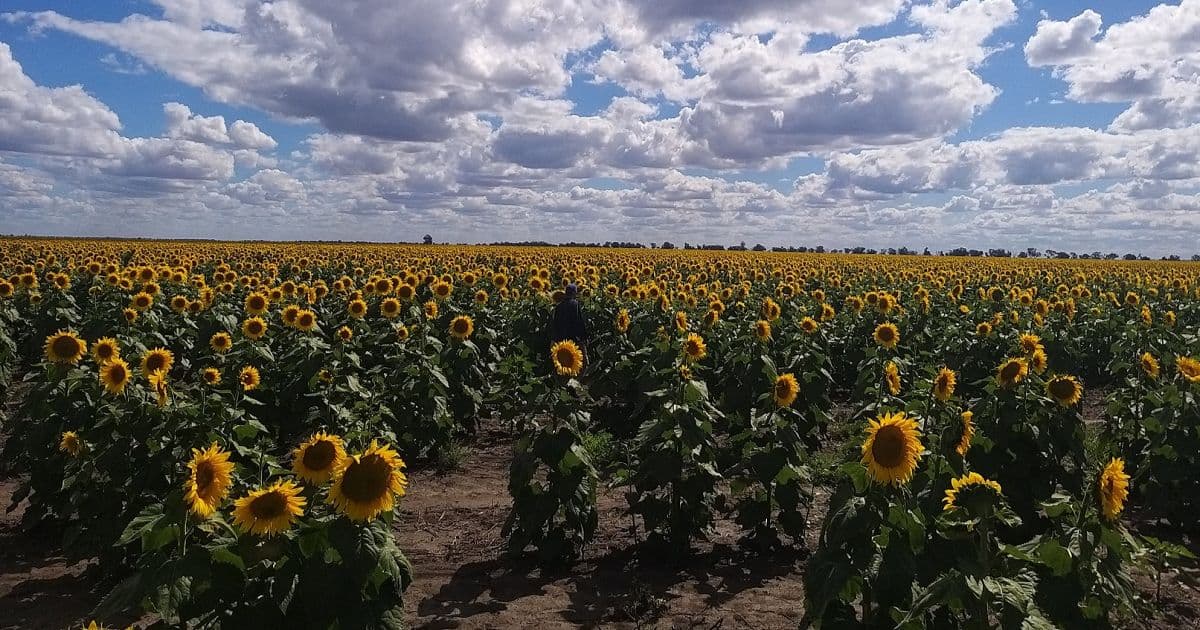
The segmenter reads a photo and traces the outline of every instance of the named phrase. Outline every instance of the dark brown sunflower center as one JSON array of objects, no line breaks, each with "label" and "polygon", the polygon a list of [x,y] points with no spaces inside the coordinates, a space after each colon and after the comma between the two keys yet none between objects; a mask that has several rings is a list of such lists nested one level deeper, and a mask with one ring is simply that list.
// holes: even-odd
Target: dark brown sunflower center
[{"label": "dark brown sunflower center", "polygon": [[374,454],[362,457],[359,461],[351,463],[343,475],[341,482],[341,491],[349,500],[360,503],[364,503],[376,500],[384,496],[388,491],[392,467],[383,457]]},{"label": "dark brown sunflower center", "polygon": [[315,443],[305,449],[302,457],[302,461],[305,467],[314,471],[325,471],[333,464],[336,454],[335,445],[329,441],[322,440]]},{"label": "dark brown sunflower center", "polygon": [[160,354],[152,354],[147,357],[146,367],[149,372],[159,371],[165,367],[165,357]]},{"label": "dark brown sunflower center", "polygon": [[278,491],[271,491],[257,497],[250,502],[249,508],[252,514],[258,519],[270,519],[279,517],[287,513],[288,502],[286,497]]},{"label": "dark brown sunflower center", "polygon": [[876,433],[871,449],[874,460],[881,466],[888,468],[895,468],[903,463],[905,451],[905,438],[901,429],[895,426],[888,425],[880,428]]},{"label": "dark brown sunflower center", "polygon": [[110,366],[108,372],[108,379],[110,383],[117,384],[123,383],[127,377],[127,372],[125,367],[119,363],[115,363]]},{"label": "dark brown sunflower center", "polygon": [[97,355],[102,359],[108,359],[112,357],[114,353],[113,347],[108,345],[99,345],[96,349]]},{"label": "dark brown sunflower center", "polygon": [[886,343],[892,341],[894,338],[894,332],[889,328],[881,328],[878,333],[880,340]]},{"label": "dark brown sunflower center", "polygon": [[207,462],[202,462],[197,465],[194,475],[196,491],[199,493],[205,492],[213,483],[216,474],[211,463]]},{"label": "dark brown sunflower center", "polygon": [[313,325],[314,320],[312,314],[308,313],[304,313],[299,316],[297,321],[301,327],[308,327]]},{"label": "dark brown sunflower center", "polygon": [[558,351],[556,356],[558,363],[564,367],[570,368],[574,366],[574,355],[569,348],[563,348]]},{"label": "dark brown sunflower center", "polygon": [[456,319],[453,323],[454,332],[461,334],[465,334],[468,330],[469,326],[469,322],[464,319]]},{"label": "dark brown sunflower center", "polygon": [[52,352],[56,357],[65,358],[72,357],[80,352],[80,345],[78,341],[72,337],[67,336],[63,336],[55,339],[52,343]]},{"label": "dark brown sunflower center", "polygon": [[1068,379],[1057,379],[1050,382],[1049,387],[1050,393],[1057,399],[1064,400],[1069,399],[1074,397],[1076,390],[1074,383]]},{"label": "dark brown sunflower center", "polygon": [[775,388],[777,398],[785,399],[791,396],[792,388],[789,382],[781,380],[776,383]]},{"label": "dark brown sunflower center", "polygon": [[1006,381],[1013,381],[1019,376],[1021,369],[1020,364],[1014,361],[1005,364],[1002,368],[1001,373],[1001,378]]}]

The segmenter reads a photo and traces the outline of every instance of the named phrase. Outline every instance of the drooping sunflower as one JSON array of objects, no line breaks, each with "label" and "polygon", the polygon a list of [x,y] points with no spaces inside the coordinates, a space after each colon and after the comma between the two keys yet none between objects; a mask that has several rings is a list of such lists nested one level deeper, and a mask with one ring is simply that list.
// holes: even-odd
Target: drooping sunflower
[{"label": "drooping sunflower", "polygon": [[868,471],[873,480],[882,484],[900,485],[910,480],[922,455],[924,449],[917,423],[903,412],[883,414],[876,419],[872,419],[867,430],[867,436],[862,445],[862,463],[868,467]]},{"label": "drooping sunflower", "polygon": [[874,340],[881,346],[888,349],[895,349],[900,339],[900,335],[897,326],[889,321],[876,326],[873,335]]},{"label": "drooping sunflower", "polygon": [[583,366],[583,354],[573,340],[563,340],[554,344],[551,349],[551,357],[557,373],[562,376],[578,376]]},{"label": "drooping sunflower", "polygon": [[333,483],[329,491],[329,502],[353,521],[369,521],[382,513],[393,509],[396,498],[404,496],[408,480],[403,471],[405,464],[396,451],[385,445],[374,441],[363,453],[345,458],[334,474]]},{"label": "drooping sunflower", "polygon": [[1002,489],[998,482],[986,479],[976,472],[970,472],[962,476],[951,480],[951,488],[946,490],[944,500],[944,511],[949,511],[966,508],[984,501],[990,502],[1002,496]]},{"label": "drooping sunflower", "polygon": [[970,448],[975,432],[973,421],[973,412],[969,411],[963,411],[960,417],[962,426],[961,437],[955,447],[955,451],[960,457],[964,457]]},{"label": "drooping sunflower", "polygon": [[451,320],[449,327],[449,332],[452,337],[459,340],[466,340],[473,334],[474,328],[474,324],[472,318],[466,315],[458,315]]},{"label": "drooping sunflower", "polygon": [[294,324],[295,328],[303,332],[310,332],[316,328],[317,324],[317,316],[312,310],[304,309],[300,309],[296,315]]},{"label": "drooping sunflower", "polygon": [[215,386],[221,383],[221,373],[219,369],[212,367],[208,367],[203,370],[202,377],[205,383],[210,386]]},{"label": "drooping sunflower", "polygon": [[51,363],[73,365],[77,364],[87,351],[87,344],[72,331],[63,329],[47,337],[45,342],[44,351],[46,359]]},{"label": "drooping sunflower", "polygon": [[704,340],[698,333],[689,333],[685,339],[683,345],[683,352],[686,360],[690,362],[698,361],[704,358],[707,354],[707,348]]},{"label": "drooping sunflower", "polygon": [[956,373],[948,368],[942,367],[936,376],[933,383],[933,394],[938,401],[945,402],[949,400],[953,395],[956,387]]},{"label": "drooping sunflower", "polygon": [[147,351],[143,356],[140,365],[142,374],[148,377],[151,374],[158,371],[169,372],[174,363],[174,356],[172,352],[164,348],[157,347]]},{"label": "drooping sunflower", "polygon": [[185,500],[194,514],[206,518],[215,512],[220,503],[227,495],[232,484],[232,473],[234,466],[229,460],[231,454],[221,449],[215,442],[206,450],[192,449],[193,456],[188,465],[190,473],[185,485]]},{"label": "drooping sunflower", "polygon": [[131,374],[128,364],[122,359],[117,357],[102,365],[100,369],[99,378],[106,391],[115,395],[122,393],[131,379]]},{"label": "drooping sunflower", "polygon": [[1178,373],[1191,383],[1200,383],[1200,361],[1190,357],[1178,356],[1176,359],[1176,366]]},{"label": "drooping sunflower", "polygon": [[1029,369],[1028,362],[1023,358],[1010,358],[1002,362],[997,371],[997,381],[1002,388],[1010,388],[1021,382],[1028,374]]},{"label": "drooping sunflower", "polygon": [[303,513],[307,500],[300,496],[301,488],[291,481],[278,481],[273,485],[252,491],[247,495],[235,500],[233,514],[234,523],[241,531],[257,535],[270,537],[288,530]]},{"label": "drooping sunflower", "polygon": [[333,477],[337,469],[346,457],[343,441],[340,436],[326,433],[322,431],[315,434],[294,450],[293,457],[293,470],[299,477],[314,485],[324,483]]},{"label": "drooping sunflower", "polygon": [[1048,357],[1044,349],[1040,347],[1034,351],[1030,357],[1029,362],[1030,367],[1035,373],[1040,374],[1046,370],[1048,366]]},{"label": "drooping sunflower", "polygon": [[257,388],[261,382],[259,370],[253,366],[244,366],[239,373],[239,382],[242,386],[243,390],[248,392]]},{"label": "drooping sunflower", "polygon": [[67,431],[62,433],[59,444],[59,449],[73,457],[77,457],[82,450],[82,443],[76,432],[72,431]]},{"label": "drooping sunflower", "polygon": [[1123,458],[1112,458],[1102,471],[1098,484],[1098,497],[1103,516],[1110,521],[1115,520],[1123,509],[1129,493],[1129,483],[1130,477],[1125,472]]},{"label": "drooping sunflower", "polygon": [[760,341],[766,341],[771,339],[772,335],[772,330],[770,322],[766,320],[759,320],[755,322],[754,329],[754,336]]},{"label": "drooping sunflower", "polygon": [[165,406],[168,401],[167,371],[159,369],[150,373],[147,378],[149,384],[156,397],[157,406],[161,408]]},{"label": "drooping sunflower", "polygon": [[109,337],[104,337],[97,340],[92,346],[92,354],[97,364],[102,365],[107,362],[119,357],[119,345],[116,339]]},{"label": "drooping sunflower", "polygon": [[806,316],[800,321],[799,326],[802,331],[807,334],[814,334],[819,328],[819,323],[811,317]]},{"label": "drooping sunflower", "polygon": [[260,340],[265,334],[268,327],[266,321],[259,317],[250,317],[244,321],[241,328],[244,336],[252,340]]},{"label": "drooping sunflower", "polygon": [[630,324],[630,316],[627,309],[621,309],[618,313],[616,318],[615,325],[616,329],[619,333],[624,334],[628,331]]},{"label": "drooping sunflower", "polygon": [[885,367],[885,381],[889,392],[894,396],[899,395],[901,388],[901,379],[898,366],[894,361],[888,361]]},{"label": "drooping sunflower", "polygon": [[219,332],[212,335],[210,339],[210,346],[216,353],[223,353],[228,351],[232,346],[232,338],[227,332]]},{"label": "drooping sunflower", "polygon": [[1139,363],[1144,374],[1151,379],[1158,379],[1161,372],[1160,364],[1156,357],[1149,352],[1145,352],[1140,358]]},{"label": "drooping sunflower", "polygon": [[797,397],[799,392],[799,386],[793,374],[789,373],[785,373],[777,377],[773,389],[773,400],[778,407],[788,407],[793,404]]},{"label": "drooping sunflower", "polygon": [[1075,405],[1080,401],[1083,389],[1081,384],[1075,376],[1067,375],[1057,375],[1052,377],[1047,381],[1045,386],[1047,394],[1058,402],[1062,407],[1069,407]]}]

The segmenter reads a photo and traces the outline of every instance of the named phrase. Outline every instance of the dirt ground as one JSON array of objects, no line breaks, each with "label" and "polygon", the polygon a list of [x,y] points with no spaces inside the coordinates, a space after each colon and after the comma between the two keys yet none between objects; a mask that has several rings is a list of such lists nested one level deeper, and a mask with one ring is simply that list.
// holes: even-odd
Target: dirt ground
[{"label": "dirt ground", "polygon": [[[733,522],[719,519],[713,541],[697,546],[688,560],[675,564],[636,545],[620,492],[600,489],[600,527],[582,560],[568,569],[544,572],[531,563],[504,557],[501,530],[511,502],[506,487],[512,440],[494,428],[486,426],[457,472],[414,471],[395,526],[401,544],[415,567],[416,579],[406,596],[410,624],[418,628],[598,628],[794,628],[803,613],[804,552],[779,553],[761,557],[741,551],[736,544],[738,533]],[[89,562],[71,562],[58,555],[52,541],[38,540],[16,531],[20,510],[5,515],[0,509],[0,629],[77,627],[102,595],[87,570]],[[1200,617],[1200,595],[1168,578],[1163,585],[1163,601],[1156,617],[1129,622],[1131,627],[1158,629],[1195,627]],[[16,483],[11,480],[0,482],[0,506],[6,506]],[[1155,586],[1147,576],[1138,576],[1139,586],[1152,598]],[[819,489],[815,521],[829,495]],[[807,546],[813,547],[819,523],[813,523]],[[136,622],[136,616],[108,623]]]}]

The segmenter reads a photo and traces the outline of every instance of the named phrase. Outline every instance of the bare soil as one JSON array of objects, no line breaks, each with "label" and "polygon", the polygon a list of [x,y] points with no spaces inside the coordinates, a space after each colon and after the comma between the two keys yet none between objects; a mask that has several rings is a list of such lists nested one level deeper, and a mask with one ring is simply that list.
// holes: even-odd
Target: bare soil
[{"label": "bare soil", "polygon": [[[561,570],[542,570],[529,560],[506,556],[501,531],[511,503],[506,487],[513,440],[493,426],[486,424],[458,471],[442,474],[426,469],[410,474],[410,491],[401,506],[395,532],[415,568],[416,577],[406,596],[409,622],[416,628],[495,628],[518,627],[557,628],[795,628],[802,614],[805,550],[759,556],[738,547],[738,530],[730,520],[719,520],[712,541],[697,545],[688,559],[676,562],[639,545],[619,491],[601,488],[599,496],[600,526],[580,562]],[[0,628],[77,628],[102,595],[88,562],[66,560],[56,550],[56,543],[18,531],[19,509],[6,515],[0,508]],[[1164,580],[1161,602],[1154,616],[1128,621],[1126,626],[1159,630],[1196,627],[1200,617],[1200,594],[1168,575]],[[829,493],[819,488],[806,547],[812,548]],[[1136,582],[1150,601],[1156,589],[1152,577],[1140,574]],[[17,483],[10,479],[0,483],[0,506],[6,506]],[[131,612],[129,619],[107,620],[108,624],[137,622],[139,617]]]}]

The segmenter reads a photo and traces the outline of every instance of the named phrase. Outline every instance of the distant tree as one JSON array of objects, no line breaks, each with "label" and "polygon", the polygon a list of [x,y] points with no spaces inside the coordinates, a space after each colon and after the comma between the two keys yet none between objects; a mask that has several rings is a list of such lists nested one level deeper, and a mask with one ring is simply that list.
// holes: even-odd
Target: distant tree
[{"label": "distant tree", "polygon": [[431,235],[427,234],[423,236],[423,242],[425,245],[429,245],[433,244],[433,238]]},{"label": "distant tree", "polygon": [[818,245],[813,251],[817,253],[825,253],[825,247],[821,245]]},{"label": "distant tree", "polygon": [[922,255],[927,256],[931,256],[932,254],[929,248],[925,247]]},{"label": "distant tree", "polygon": [[761,244],[757,244],[753,247],[753,251],[760,252],[765,251],[768,249],[766,247]]},{"label": "distant tree", "polygon": [[669,241],[665,241],[661,244],[660,249],[675,249],[675,245]]},{"label": "distant tree", "polygon": [[1132,253],[1127,253],[1127,254],[1123,256],[1123,259],[1127,261],[1131,261],[1136,260],[1138,259],[1137,255]]},{"label": "distant tree", "polygon": [[1200,254],[1194,254],[1190,257],[1192,261],[1200,261]]}]

